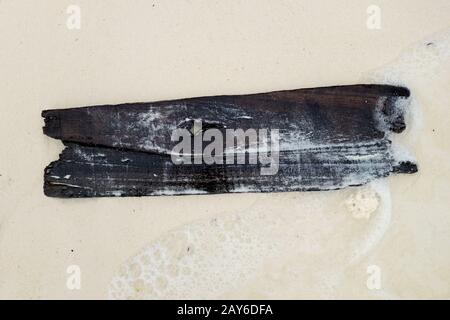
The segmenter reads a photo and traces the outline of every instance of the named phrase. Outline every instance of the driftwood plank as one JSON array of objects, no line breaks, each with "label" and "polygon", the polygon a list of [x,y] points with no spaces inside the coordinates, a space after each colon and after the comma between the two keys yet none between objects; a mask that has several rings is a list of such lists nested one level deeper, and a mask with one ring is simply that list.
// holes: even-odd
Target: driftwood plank
[{"label": "driftwood plank", "polygon": [[[63,140],[67,146],[58,160],[49,165],[45,171],[44,193],[49,196],[59,197],[141,196],[240,192],[270,192],[327,190],[365,184],[376,178],[387,176],[392,173],[411,173],[418,170],[414,163],[395,159],[392,154],[388,131],[398,133],[405,129],[402,109],[397,102],[408,97],[410,92],[406,88],[382,85],[356,85],[348,86],[293,90],[250,95],[205,97],[148,103],[138,103],[51,110],[44,111],[45,124],[44,133],[51,137]],[[225,164],[174,164],[170,155],[177,141],[170,141],[173,130],[185,128],[194,133],[197,122],[202,122],[202,130],[213,128],[225,133],[226,129],[259,129],[280,130],[279,169],[275,175],[261,175],[261,164]],[[260,140],[244,145],[250,153],[259,146]],[[224,154],[235,146],[224,146]]]},{"label": "driftwood plank", "polygon": [[113,149],[69,144],[58,160],[46,168],[44,194],[55,197],[87,197],[204,194],[247,192],[309,191],[339,189],[344,187],[362,185],[374,179],[387,176],[393,172],[411,173],[416,170],[414,164],[405,162],[397,164],[390,153],[388,141],[384,140],[379,142],[348,146],[339,146],[312,150],[298,150],[281,152],[279,169],[276,175],[260,175],[260,164],[208,165],[204,164],[174,165],[169,156],[130,151],[122,151]]}]

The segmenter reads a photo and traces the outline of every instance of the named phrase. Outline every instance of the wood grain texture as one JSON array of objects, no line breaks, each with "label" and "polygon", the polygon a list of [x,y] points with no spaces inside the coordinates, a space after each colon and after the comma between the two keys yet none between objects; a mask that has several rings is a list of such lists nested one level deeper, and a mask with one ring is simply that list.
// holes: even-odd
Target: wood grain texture
[{"label": "wood grain texture", "polygon": [[[384,85],[355,85],[283,91],[248,95],[203,97],[160,102],[97,106],[43,111],[45,121],[44,134],[63,141],[67,146],[58,160],[46,168],[44,178],[44,193],[53,197],[83,197],[169,195],[238,192],[270,192],[327,190],[368,183],[374,179],[387,176],[392,173],[414,173],[418,167],[412,162],[396,160],[392,153],[388,132],[399,133],[405,129],[403,110],[397,103],[409,97],[409,89]],[[275,176],[265,176],[260,174],[261,164],[216,164],[176,165],[171,161],[170,154],[176,142],[171,140],[171,134],[175,129],[184,128],[191,130],[197,121],[202,121],[203,129],[215,128],[223,132],[227,129],[277,129],[280,133],[279,170]]]}]

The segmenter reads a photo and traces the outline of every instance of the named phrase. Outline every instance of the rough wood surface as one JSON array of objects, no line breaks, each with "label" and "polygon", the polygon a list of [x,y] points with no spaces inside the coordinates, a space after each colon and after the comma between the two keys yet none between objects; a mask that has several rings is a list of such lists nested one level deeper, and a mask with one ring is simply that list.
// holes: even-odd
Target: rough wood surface
[{"label": "rough wood surface", "polygon": [[[140,196],[242,192],[269,192],[327,190],[364,184],[376,178],[387,176],[392,173],[411,173],[418,170],[414,163],[395,159],[392,153],[388,132],[400,133],[405,127],[402,108],[397,103],[410,95],[406,88],[383,85],[355,85],[283,91],[251,95],[206,97],[147,103],[137,103],[66,109],[48,110],[41,113],[45,119],[44,133],[51,137],[63,140],[67,147],[61,155],[59,160],[49,165],[45,171],[44,193],[49,196],[60,197]],[[169,155],[176,142],[171,141],[171,133],[178,128],[192,129],[197,121],[201,121],[204,129],[214,128],[223,132],[227,129],[279,129],[280,135],[279,172],[273,176],[260,175],[261,164],[211,164],[174,165]]]}]

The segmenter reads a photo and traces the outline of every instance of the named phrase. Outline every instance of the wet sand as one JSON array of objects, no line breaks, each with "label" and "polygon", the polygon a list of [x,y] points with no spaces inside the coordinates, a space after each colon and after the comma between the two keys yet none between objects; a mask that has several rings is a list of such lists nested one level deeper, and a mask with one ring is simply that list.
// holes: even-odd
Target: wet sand
[{"label": "wet sand", "polygon": [[[4,0],[0,2],[1,137],[0,182],[0,298],[88,298],[441,298],[450,299],[450,216],[449,212],[450,144],[447,129],[450,100],[450,31],[448,1],[378,1],[381,12],[381,29],[368,29],[366,25],[368,1],[273,2],[261,1],[194,2],[188,1],[156,2],[140,1],[134,6],[118,1],[79,1],[82,21],[80,30],[68,30],[66,24],[68,3],[50,0],[43,3]],[[48,108],[169,99],[218,94],[238,94],[353,83],[385,83],[406,85],[412,92],[406,131],[394,139],[398,153],[417,159],[420,173],[409,176],[393,176],[364,187],[329,192],[61,200],[46,198],[42,193],[43,168],[58,157],[63,144],[42,135],[41,110]],[[66,269],[72,265],[80,266],[81,290],[68,290]],[[380,276],[377,288],[373,288],[374,271]]]}]

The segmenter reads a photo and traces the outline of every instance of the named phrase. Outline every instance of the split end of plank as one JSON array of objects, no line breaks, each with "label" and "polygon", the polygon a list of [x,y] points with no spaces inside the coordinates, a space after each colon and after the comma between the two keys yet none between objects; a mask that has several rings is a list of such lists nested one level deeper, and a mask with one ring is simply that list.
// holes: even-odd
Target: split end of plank
[{"label": "split end of plank", "polygon": [[394,173],[407,174],[413,174],[418,172],[418,168],[417,164],[411,161],[401,161],[397,163],[399,164],[394,165],[393,168],[392,172]]}]

